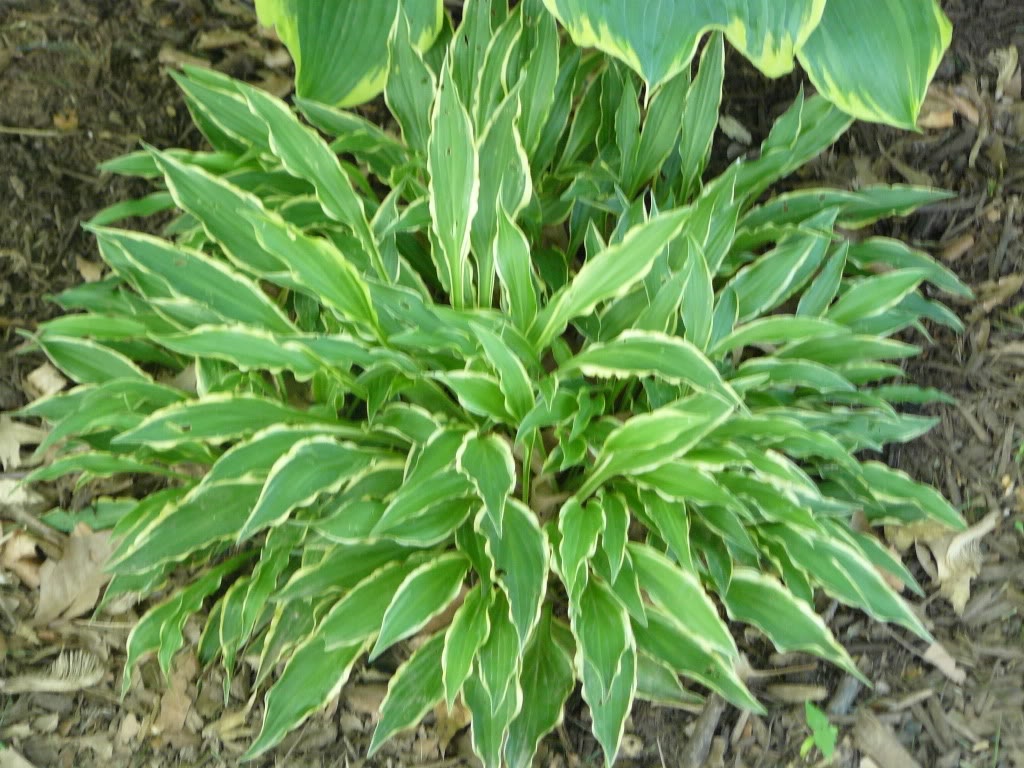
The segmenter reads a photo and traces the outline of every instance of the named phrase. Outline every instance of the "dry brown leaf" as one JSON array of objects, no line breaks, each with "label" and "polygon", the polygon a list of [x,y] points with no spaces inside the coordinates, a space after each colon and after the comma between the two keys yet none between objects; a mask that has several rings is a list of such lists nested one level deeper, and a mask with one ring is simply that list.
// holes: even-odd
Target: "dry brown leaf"
[{"label": "dry brown leaf", "polygon": [[958,685],[963,685],[966,680],[966,672],[962,669],[958,667],[956,661],[945,647],[937,641],[932,643],[922,657],[926,661],[930,663],[942,672],[945,676]]},{"label": "dry brown leaf", "polygon": [[[1021,95],[1020,90],[1020,74],[1018,50],[1013,44],[1005,48],[992,50],[988,55],[987,60],[998,72],[995,87],[995,98],[999,100],[1006,96],[1012,99],[1019,99]],[[1016,76],[1016,91],[1015,94],[1013,81]]]},{"label": "dry brown leaf", "polygon": [[16,469],[24,463],[20,454],[21,447],[25,445],[37,445],[46,437],[48,431],[19,422],[12,421],[6,414],[0,414],[0,465],[5,471]]},{"label": "dry brown leaf", "polygon": [[196,740],[194,731],[189,727],[190,715],[193,711],[194,682],[199,670],[198,663],[194,654],[189,651],[175,657],[171,672],[170,683],[161,696],[159,713],[152,726],[152,732],[163,740],[175,744],[190,743]]},{"label": "dry brown leaf", "polygon": [[920,562],[934,582],[939,586],[941,595],[949,600],[958,616],[962,616],[969,597],[971,581],[980,573],[982,562],[980,540],[998,525],[1000,514],[994,511],[966,530],[955,533],[944,526],[931,522],[920,522],[897,528],[885,527],[886,538],[901,552],[914,545]]},{"label": "dry brown leaf", "polygon": [[41,582],[39,572],[42,561],[38,541],[26,532],[17,530],[4,542],[0,554],[0,568],[16,575],[24,585],[30,588],[37,588]]},{"label": "dry brown leaf", "polygon": [[103,270],[103,264],[99,262],[86,259],[80,256],[76,256],[76,267],[83,280],[87,283],[97,282],[102,278]]},{"label": "dry brown leaf", "polygon": [[928,88],[920,113],[918,124],[920,128],[944,129],[952,126],[953,114],[958,114],[974,125],[978,125],[981,118],[979,107],[966,95],[973,89],[961,86],[954,87],[934,81]]},{"label": "dry brown leaf", "polygon": [[381,704],[387,691],[387,686],[382,684],[365,683],[350,686],[345,688],[344,699],[345,706],[352,711],[362,716],[368,716],[375,721],[378,716]]},{"label": "dry brown leaf", "polygon": [[469,710],[463,703],[460,696],[455,701],[452,710],[448,709],[447,704],[443,701],[436,705],[434,709],[435,721],[435,732],[441,754],[445,753],[450,743],[456,735],[471,723],[471,714]]},{"label": "dry brown leaf", "polygon": [[975,244],[975,239],[972,233],[965,233],[943,245],[939,255],[942,261],[948,264],[956,261],[966,254]]},{"label": "dry brown leaf", "polygon": [[736,118],[726,114],[722,114],[718,120],[719,127],[724,134],[731,139],[743,145],[750,145],[752,142],[752,136],[749,130]]},{"label": "dry brown leaf", "polygon": [[79,126],[79,119],[77,111],[72,108],[55,113],[52,117],[53,126],[61,131],[65,131],[69,132],[77,130]]},{"label": "dry brown leaf", "polygon": [[85,523],[81,523],[71,532],[63,558],[57,561],[48,560],[39,568],[40,596],[34,621],[38,625],[48,624],[58,618],[69,619],[84,615],[93,609],[104,586],[111,577],[103,569],[113,548],[109,532],[93,532]]},{"label": "dry brown leaf", "polygon": [[26,377],[24,383],[25,392],[31,400],[55,394],[63,389],[68,383],[67,379],[50,363],[46,362],[29,373]]}]

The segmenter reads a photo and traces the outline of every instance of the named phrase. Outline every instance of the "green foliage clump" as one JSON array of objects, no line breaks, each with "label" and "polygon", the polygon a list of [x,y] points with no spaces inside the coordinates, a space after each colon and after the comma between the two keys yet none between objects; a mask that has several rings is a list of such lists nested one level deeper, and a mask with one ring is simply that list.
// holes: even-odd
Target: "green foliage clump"
[{"label": "green foliage clump", "polygon": [[[713,180],[703,178],[721,101],[724,41],[712,33],[694,76],[682,69],[651,94],[625,65],[567,42],[539,3],[477,3],[423,55],[411,42],[408,24],[395,25],[385,98],[401,139],[353,113],[303,99],[296,110],[259,90],[210,71],[191,69],[177,79],[212,152],[149,149],[108,163],[111,171],[160,179],[164,190],[100,214],[89,226],[113,275],[60,296],[70,314],[41,326],[36,342],[78,386],[27,406],[73,449],[36,475],[150,473],[168,481],[120,517],[108,596],[163,590],[179,565],[193,575],[143,616],[129,636],[125,686],[138,659],[153,652],[167,672],[189,616],[209,609],[198,655],[232,675],[242,655],[258,659],[257,684],[268,684],[263,727],[247,755],[258,756],[339,692],[355,664],[413,637],[415,650],[392,678],[370,751],[444,701],[462,699],[471,712],[473,746],[486,766],[527,766],[578,682],[610,764],[634,699],[694,704],[707,689],[744,708],[761,709],[737,672],[738,651],[729,621],[758,627],[779,649],[812,652],[857,675],[856,665],[813,609],[816,590],[926,637],[923,624],[886,582],[883,571],[919,589],[901,562],[852,520],[857,513],[873,527],[931,519],[962,528],[962,520],[935,490],[862,455],[925,433],[933,421],[895,408],[942,397],[899,381],[898,361],[919,351],[895,335],[926,320],[959,329],[955,315],[920,289],[966,292],[950,271],[897,240],[873,237],[850,242],[842,232],[944,197],[934,190],[894,186],[763,194],[834,143],[852,120],[822,98],[799,96],[775,124],[755,159],[739,159]],[[177,210],[162,238],[110,227],[119,217]]]}]

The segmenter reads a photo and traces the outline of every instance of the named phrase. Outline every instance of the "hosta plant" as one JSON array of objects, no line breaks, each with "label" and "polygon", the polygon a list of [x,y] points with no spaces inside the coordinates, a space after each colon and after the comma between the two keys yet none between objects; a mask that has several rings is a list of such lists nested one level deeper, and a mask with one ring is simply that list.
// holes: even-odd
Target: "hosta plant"
[{"label": "hosta plant", "polygon": [[[129,635],[125,687],[139,659],[154,653],[165,673],[182,644],[185,621],[202,614],[201,662],[223,664],[225,681],[245,662],[267,688],[262,729],[247,754],[260,755],[339,692],[354,666],[390,653],[404,659],[389,683],[370,752],[444,702],[469,707],[474,748],[486,766],[527,766],[578,683],[609,764],[614,759],[633,700],[695,705],[710,690],[742,708],[762,708],[737,671],[736,629],[751,624],[780,650],[806,650],[857,676],[861,674],[814,608],[819,592],[927,637],[922,621],[889,584],[894,579],[917,591],[913,577],[877,538],[878,527],[929,519],[961,528],[961,518],[937,492],[876,460],[882,446],[920,436],[933,422],[913,411],[943,395],[901,382],[899,361],[919,351],[907,338],[926,338],[923,321],[959,328],[957,318],[931,295],[967,290],[947,269],[898,240],[844,234],[944,196],[935,190],[885,185],[851,191],[811,188],[764,194],[831,145],[852,120],[823,98],[798,95],[754,156],[737,160],[715,179],[704,175],[722,94],[724,39],[711,33],[693,75],[684,67],[651,92],[619,61],[574,46],[539,2],[500,1],[468,3],[456,35],[421,55],[403,15],[392,28],[386,100],[395,129],[301,98],[295,107],[210,70],[191,69],[177,78],[212,151],[147,150],[110,162],[110,171],[156,178],[164,189],[99,214],[89,226],[112,275],[59,297],[69,314],[41,326],[34,340],[77,385],[22,411],[48,420],[67,452],[33,477],[133,473],[161,479],[118,523],[108,596],[160,594]],[[110,227],[119,217],[176,210],[162,238]]]}]

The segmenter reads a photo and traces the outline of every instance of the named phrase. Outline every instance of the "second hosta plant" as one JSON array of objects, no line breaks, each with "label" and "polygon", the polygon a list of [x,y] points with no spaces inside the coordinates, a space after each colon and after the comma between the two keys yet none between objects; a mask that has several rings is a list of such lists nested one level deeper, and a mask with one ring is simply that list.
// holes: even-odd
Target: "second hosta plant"
[{"label": "second hosta plant", "polygon": [[[889,584],[915,580],[875,535],[880,527],[928,519],[961,528],[961,518],[937,492],[871,458],[882,446],[921,435],[933,420],[903,411],[942,396],[901,382],[899,361],[919,352],[902,332],[928,321],[958,328],[956,317],[929,295],[966,292],[951,272],[899,241],[877,237],[848,240],[843,233],[940,198],[942,193],[911,187],[807,188],[765,198],[765,191],[832,145],[851,119],[821,98],[800,96],[776,122],[756,158],[739,159],[714,179],[703,175],[722,97],[724,43],[719,33],[707,39],[693,80],[685,69],[648,94],[625,65],[571,45],[538,3],[475,2],[456,32],[420,54],[401,15],[392,32],[386,101],[397,130],[384,130],[353,113],[302,100],[295,109],[259,90],[206,70],[191,70],[177,79],[212,152],[148,149],[110,163],[111,171],[158,178],[166,188],[134,204],[103,212],[91,226],[112,276],[66,292],[59,301],[72,313],[43,325],[35,340],[77,386],[23,410],[54,423],[50,441],[68,440],[66,454],[35,475],[138,473],[164,479],[118,523],[110,596],[163,592],[129,635],[125,685],[139,659],[153,652],[167,672],[191,615],[207,616],[198,652],[203,663],[222,663],[228,681],[241,664],[254,664],[266,694],[262,729],[247,754],[260,755],[338,693],[355,666],[398,647],[403,657],[382,706],[370,752],[438,706],[462,700],[472,715],[472,745],[486,766],[527,766],[578,683],[610,764],[634,699],[693,705],[709,690],[744,708],[761,709],[738,672],[737,626],[754,625],[780,650],[809,651],[858,676],[854,662],[814,609],[818,592],[927,637],[926,627]],[[109,227],[119,215],[178,210],[162,238]]]}]

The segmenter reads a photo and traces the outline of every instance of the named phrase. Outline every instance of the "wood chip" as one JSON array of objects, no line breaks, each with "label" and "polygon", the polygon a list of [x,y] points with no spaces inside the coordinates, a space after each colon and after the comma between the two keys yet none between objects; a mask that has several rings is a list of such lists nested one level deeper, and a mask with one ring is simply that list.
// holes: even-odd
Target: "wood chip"
[{"label": "wood chip", "polygon": [[867,710],[861,710],[858,714],[854,725],[853,736],[855,745],[881,768],[921,768],[920,765],[899,741],[889,728]]},{"label": "wood chip", "polygon": [[962,669],[958,667],[956,661],[945,647],[940,643],[936,641],[931,644],[927,650],[922,656],[924,660],[929,662],[942,672],[945,676],[958,685],[963,685],[967,678],[966,672]]}]

